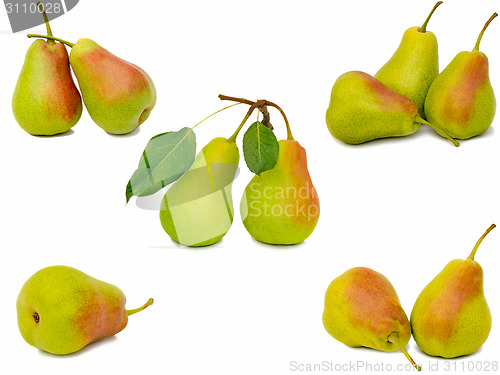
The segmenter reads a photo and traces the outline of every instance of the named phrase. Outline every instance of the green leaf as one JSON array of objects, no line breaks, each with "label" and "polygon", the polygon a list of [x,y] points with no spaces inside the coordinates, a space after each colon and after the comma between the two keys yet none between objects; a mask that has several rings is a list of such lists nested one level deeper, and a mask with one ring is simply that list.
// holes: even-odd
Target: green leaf
[{"label": "green leaf", "polygon": [[244,135],[243,140],[243,150],[245,161],[251,172],[259,175],[264,172],[273,168],[277,161],[279,150],[279,145],[274,133],[260,122],[254,122],[248,129]]},{"label": "green leaf", "polygon": [[165,186],[177,180],[193,164],[196,153],[196,136],[192,128],[185,127],[176,132],[170,132],[159,134],[151,138],[143,152],[137,169],[132,176],[129,181],[126,188],[126,202],[128,202],[132,196],[144,196],[153,194]]}]

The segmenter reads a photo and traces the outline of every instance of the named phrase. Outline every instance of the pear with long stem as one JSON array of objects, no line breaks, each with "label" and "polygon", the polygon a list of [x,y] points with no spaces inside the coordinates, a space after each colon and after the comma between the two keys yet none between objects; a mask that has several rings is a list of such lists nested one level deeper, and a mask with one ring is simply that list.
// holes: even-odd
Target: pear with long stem
[{"label": "pear with long stem", "polygon": [[38,3],[45,21],[47,32],[47,40],[39,39],[33,42],[27,52],[24,63],[15,88],[12,100],[12,106],[14,117],[23,130],[33,135],[53,135],[66,132],[78,122],[82,113],[82,103],[79,91],[75,85],[71,74],[67,51],[64,44],[53,41],[52,32],[48,20],[42,5]]},{"label": "pear with long stem", "polygon": [[471,354],[478,350],[485,342],[491,329],[492,320],[490,311],[484,295],[483,284],[483,271],[480,265],[474,259],[477,251],[484,238],[496,225],[492,224],[478,240],[468,258],[464,260],[458,259],[450,261],[444,268],[422,291],[415,302],[410,319],[413,335],[416,342],[423,351],[429,355],[450,358]]},{"label": "pear with long stem", "polygon": [[444,2],[438,1],[433,8],[425,21],[421,27],[415,26],[406,30],[403,36],[399,46],[393,55],[385,65],[374,76],[392,90],[402,94],[417,106],[419,115],[425,119],[424,108],[424,104],[426,96],[430,86],[439,73],[438,54],[438,43],[435,34],[427,30],[427,24],[437,8]]},{"label": "pear with long stem", "polygon": [[494,13],[485,24],[478,37],[472,52],[465,51],[458,53],[448,66],[441,72],[431,85],[426,98],[424,107],[427,120],[438,127],[440,136],[446,133],[454,138],[461,139],[467,139],[484,133],[492,124],[496,109],[496,100],[489,76],[489,65],[487,56],[478,49],[485,31],[489,25],[498,14]]}]

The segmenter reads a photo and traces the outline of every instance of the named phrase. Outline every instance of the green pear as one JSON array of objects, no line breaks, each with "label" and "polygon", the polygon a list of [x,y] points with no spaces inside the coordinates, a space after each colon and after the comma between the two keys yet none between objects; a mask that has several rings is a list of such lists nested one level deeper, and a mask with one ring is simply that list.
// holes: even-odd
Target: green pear
[{"label": "green pear", "polygon": [[51,266],[38,271],[26,281],[19,294],[17,301],[17,316],[19,329],[22,336],[27,343],[46,352],[63,355],[78,351],[90,343],[116,334],[126,327],[128,320],[128,316],[140,311],[154,302],[151,298],[143,307],[133,310],[125,310],[125,297],[122,291],[115,286],[96,279],[76,269],[65,266]]},{"label": "green pear", "polygon": [[319,199],[308,171],[306,152],[296,140],[280,140],[278,159],[273,169],[264,172],[259,175],[255,175],[246,188],[241,200],[240,209],[241,218],[246,229],[256,240],[271,244],[296,244],[304,241],[313,231],[319,218]]},{"label": "green pear", "polygon": [[465,51],[458,53],[448,66],[444,69],[434,81],[430,88],[425,101],[425,113],[428,120],[454,138],[467,139],[484,133],[491,125],[495,116],[496,102],[492,86],[489,77],[488,59],[484,53],[479,51],[479,45],[484,32],[489,24],[497,15],[496,12],[486,23],[479,36],[472,52]]},{"label": "green pear", "polygon": [[[326,113],[326,123],[331,134],[340,141],[350,144],[359,144],[380,138],[405,136],[415,133],[422,123],[432,127],[434,126],[420,117],[416,106],[404,96],[390,89],[372,76],[360,71],[351,71],[340,76],[335,82],[331,92],[330,103]],[[459,143],[449,137],[456,147]]]},{"label": "green pear", "polygon": [[401,350],[418,371],[420,368],[409,355],[404,347],[409,341],[411,334],[410,324],[393,286],[385,276],[369,268],[363,267],[356,267],[347,271],[332,281],[326,292],[324,304],[323,321],[324,326],[328,333],[343,344],[353,347],[366,347],[383,351],[392,351]]},{"label": "green pear", "polygon": [[209,142],[197,155],[192,165],[167,191],[162,201],[160,212],[160,220],[164,230],[173,240],[183,245],[195,247],[212,245],[222,239],[231,227],[233,220],[232,183],[236,174],[239,161],[239,151],[233,137],[229,139],[218,137]]},{"label": "green pear", "polygon": [[85,38],[79,39],[76,44],[58,38],[35,34],[28,34],[28,37],[47,38],[59,41],[71,47],[69,61],[77,79],[82,95],[84,103],[93,121],[105,131],[112,134],[127,134],[134,130],[148,118],[156,103],[156,90],[151,78],[143,69],[112,54],[92,40]]},{"label": "green pear", "polygon": [[425,119],[424,108],[424,104],[426,96],[430,86],[439,73],[438,54],[438,46],[437,39],[434,33],[426,30],[427,25],[432,15],[436,9],[443,1],[438,1],[421,27],[412,27],[405,31],[399,46],[391,58],[374,76],[392,90],[402,94],[417,106],[419,115]]},{"label": "green pear", "polygon": [[[65,46],[50,39],[45,40],[39,39],[32,43],[27,52],[24,63],[15,88],[12,100],[12,106],[14,117],[22,129],[33,135],[53,135],[66,132],[74,126],[80,118],[82,113],[82,103],[81,98],[72,78],[67,52]],[[53,36],[45,12],[43,13],[46,24],[48,36]]]},{"label": "green pear", "polygon": [[477,242],[468,258],[464,260],[457,259],[450,262],[444,268],[422,291],[415,302],[411,315],[411,325],[415,341],[422,350],[429,355],[447,358],[452,358],[473,353],[481,347],[488,337],[492,323],[491,314],[484,295],[483,284],[483,271],[481,267],[474,259],[475,254],[484,237],[495,227],[493,223]]}]

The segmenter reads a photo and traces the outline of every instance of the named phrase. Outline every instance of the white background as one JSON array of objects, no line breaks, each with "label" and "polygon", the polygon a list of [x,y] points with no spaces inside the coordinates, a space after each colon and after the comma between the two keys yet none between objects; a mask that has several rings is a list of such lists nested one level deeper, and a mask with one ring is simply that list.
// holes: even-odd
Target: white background
[{"label": "white background", "polygon": [[[302,364],[328,362],[343,366],[356,361],[395,366],[408,363],[402,354],[349,348],[326,334],[321,321],[324,293],[331,280],[353,266],[367,266],[385,274],[393,284],[408,315],[420,291],[452,258],[466,258],[478,238],[500,215],[498,161],[500,156],[498,118],[485,134],[456,147],[423,126],[417,134],[401,139],[375,141],[361,146],[348,146],[332,138],[323,122],[332,84],[339,75],[353,69],[374,74],[394,53],[406,28],[422,24],[435,1],[187,1],[113,1],[81,0],[77,7],[51,24],[55,35],[74,42],[81,37],[91,38],[112,52],[146,69],[156,84],[159,100],[149,119],[131,136],[110,136],[95,125],[86,112],[70,134],[51,138],[32,137],[19,128],[11,112],[11,97],[30,41],[22,33],[10,34],[6,13],[0,9],[1,70],[0,107],[2,132],[0,138],[2,221],[0,275],[1,368],[22,374],[154,373],[175,374],[291,374],[291,361]],[[280,104],[289,118],[295,137],[308,152],[309,170],[321,200],[321,216],[314,234],[302,244],[288,248],[259,244],[248,235],[238,216],[224,240],[204,249],[179,248],[161,229],[158,212],[138,208],[134,199],[124,207],[126,185],[150,136],[192,125],[224,105],[216,96],[220,93],[252,99],[265,98]],[[15,302],[24,281],[40,268],[57,264],[69,265],[120,287],[128,297],[128,308],[137,307],[153,296],[156,304],[131,318],[124,332],[65,357],[49,355],[25,344],[17,329]],[[438,36],[441,70],[459,51],[472,49],[481,28],[494,11],[499,11],[498,1],[447,1],[437,10],[427,28]],[[476,257],[484,269],[486,296],[493,315],[493,326],[489,339],[478,353],[450,363],[460,369],[500,360],[500,298],[494,287],[500,283],[500,228],[488,235]],[[238,105],[197,127],[198,149],[215,136],[230,136],[248,109]],[[480,46],[490,59],[492,85],[500,93],[500,20],[493,21]],[[446,361],[424,355],[412,339],[406,348],[428,373],[435,362],[444,373]],[[237,211],[242,191],[252,176],[241,159],[241,174],[232,187]],[[277,111],[271,112],[278,139],[286,136],[284,125]],[[29,32],[45,32],[42,25]]]}]

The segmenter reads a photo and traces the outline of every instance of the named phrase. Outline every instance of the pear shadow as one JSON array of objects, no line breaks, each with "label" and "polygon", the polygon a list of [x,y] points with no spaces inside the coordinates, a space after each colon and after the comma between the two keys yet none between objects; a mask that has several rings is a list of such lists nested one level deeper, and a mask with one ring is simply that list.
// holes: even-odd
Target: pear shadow
[{"label": "pear shadow", "polygon": [[73,129],[69,129],[69,130],[63,133],[61,133],[53,135],[32,135],[33,137],[40,138],[55,138],[66,137],[71,135],[74,134],[74,130]]},{"label": "pear shadow", "polygon": [[252,237],[251,238],[251,239],[254,243],[259,245],[260,247],[265,248],[276,251],[290,250],[300,249],[300,248],[305,246],[305,241],[295,244],[271,244],[259,241]]},{"label": "pear shadow", "polygon": [[173,240],[174,239],[169,238],[171,245],[157,245],[149,246],[150,249],[176,249],[199,252],[197,251],[205,251],[212,250],[215,248],[224,248],[224,246],[219,246],[215,247],[216,244],[221,244],[223,241],[223,239],[213,244],[204,246],[190,247],[191,246],[182,245]]},{"label": "pear shadow", "polygon": [[103,345],[107,345],[112,342],[117,340],[117,336],[109,336],[111,337],[104,338],[97,341],[89,344],[80,350],[73,353],[63,355],[50,353],[39,349],[39,354],[43,356],[57,358],[69,358],[78,356],[83,355],[87,352],[99,347]]},{"label": "pear shadow", "polygon": [[141,130],[139,125],[137,128],[130,132],[125,134],[114,134],[107,132],[105,132],[107,135],[113,138],[126,138],[133,137],[139,134]]}]

